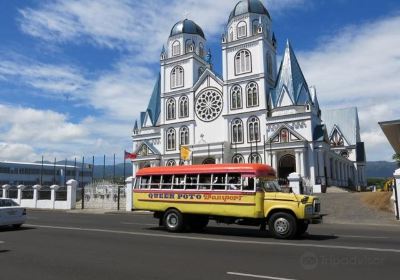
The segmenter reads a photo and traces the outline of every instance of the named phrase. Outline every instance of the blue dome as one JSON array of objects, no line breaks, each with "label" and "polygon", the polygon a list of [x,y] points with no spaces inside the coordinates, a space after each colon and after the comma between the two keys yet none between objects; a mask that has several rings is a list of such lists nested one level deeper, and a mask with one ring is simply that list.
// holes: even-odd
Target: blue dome
[{"label": "blue dome", "polygon": [[268,11],[262,3],[261,1],[257,0],[240,0],[236,5],[230,15],[229,18],[228,22],[234,17],[247,13],[254,13],[258,14],[267,15],[269,19],[270,17],[269,13]]},{"label": "blue dome", "polygon": [[171,30],[170,37],[176,35],[184,33],[189,34],[193,34],[198,35],[204,38],[205,38],[204,34],[202,30],[196,23],[191,20],[187,19],[183,19],[185,20],[180,21],[175,24]]}]

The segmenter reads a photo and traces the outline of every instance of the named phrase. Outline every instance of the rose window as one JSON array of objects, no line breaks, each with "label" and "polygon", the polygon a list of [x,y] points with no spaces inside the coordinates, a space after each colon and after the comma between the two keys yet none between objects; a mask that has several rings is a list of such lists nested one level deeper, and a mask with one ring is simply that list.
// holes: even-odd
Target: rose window
[{"label": "rose window", "polygon": [[221,94],[214,90],[209,90],[202,92],[197,98],[195,108],[197,117],[202,120],[207,122],[210,121],[214,120],[221,114],[222,110],[222,106],[223,102]]}]

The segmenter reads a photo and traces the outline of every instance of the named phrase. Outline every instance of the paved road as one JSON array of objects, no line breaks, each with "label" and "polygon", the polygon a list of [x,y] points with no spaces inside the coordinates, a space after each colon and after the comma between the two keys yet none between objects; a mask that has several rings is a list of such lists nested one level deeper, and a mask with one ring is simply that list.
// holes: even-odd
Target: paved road
[{"label": "paved road", "polygon": [[211,223],[204,233],[191,233],[173,234],[160,229],[151,215],[127,214],[91,214],[38,211],[28,211],[29,221],[21,230],[0,229],[0,257],[0,279],[147,279],[226,279],[230,280],[265,279],[398,279],[400,272],[400,226],[373,226],[325,224],[311,226],[308,235],[299,240],[289,241],[278,241],[254,228],[219,225]]}]

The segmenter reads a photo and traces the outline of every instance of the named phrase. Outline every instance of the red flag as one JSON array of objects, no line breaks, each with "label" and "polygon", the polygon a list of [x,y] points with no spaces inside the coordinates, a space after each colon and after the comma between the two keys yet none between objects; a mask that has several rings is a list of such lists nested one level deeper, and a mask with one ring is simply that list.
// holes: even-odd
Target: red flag
[{"label": "red flag", "polygon": [[128,151],[125,151],[124,158],[127,159],[136,159],[137,155],[137,154],[126,152]]}]

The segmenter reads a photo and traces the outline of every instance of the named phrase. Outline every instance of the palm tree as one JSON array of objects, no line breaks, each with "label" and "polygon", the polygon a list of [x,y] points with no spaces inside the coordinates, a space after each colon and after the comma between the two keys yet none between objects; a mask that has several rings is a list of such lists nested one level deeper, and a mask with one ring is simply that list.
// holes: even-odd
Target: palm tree
[{"label": "palm tree", "polygon": [[397,153],[393,155],[392,159],[396,162],[398,167],[400,167],[400,153]]}]

